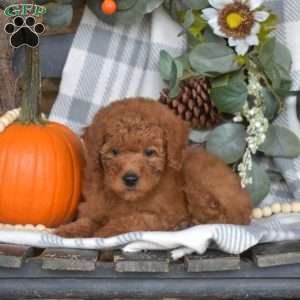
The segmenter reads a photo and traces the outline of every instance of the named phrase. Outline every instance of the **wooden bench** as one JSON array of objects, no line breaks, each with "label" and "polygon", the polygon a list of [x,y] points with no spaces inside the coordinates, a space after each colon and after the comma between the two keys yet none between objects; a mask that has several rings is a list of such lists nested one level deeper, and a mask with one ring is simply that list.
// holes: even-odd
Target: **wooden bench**
[{"label": "wooden bench", "polygon": [[201,256],[196,255],[188,256],[178,261],[172,261],[168,252],[154,252],[125,254],[120,251],[105,251],[62,249],[35,249],[30,247],[0,244],[0,299],[76,299],[149,298],[202,298],[206,297],[235,298],[239,299],[256,297],[296,299],[300,297],[300,242],[263,245],[256,247],[240,256],[234,256],[212,250]]}]

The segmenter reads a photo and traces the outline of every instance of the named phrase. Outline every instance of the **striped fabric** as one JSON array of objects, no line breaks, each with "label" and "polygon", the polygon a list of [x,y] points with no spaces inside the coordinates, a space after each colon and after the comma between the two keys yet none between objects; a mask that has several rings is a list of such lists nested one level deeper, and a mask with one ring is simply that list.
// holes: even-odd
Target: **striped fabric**
[{"label": "striped fabric", "polygon": [[[155,11],[152,15],[145,18],[142,23],[131,26],[116,26],[112,27],[98,20],[90,10],[86,8],[68,57],[64,70],[59,94],[51,114],[51,119],[66,124],[76,132],[80,134],[82,127],[88,125],[96,111],[101,107],[117,99],[129,96],[143,96],[157,98],[159,92],[163,86],[158,69],[159,53],[161,49],[166,49],[175,56],[184,52],[186,45],[183,37],[178,37],[179,28],[162,9]],[[0,242],[23,243],[43,247],[102,248],[127,245],[125,249],[129,251],[137,251],[143,249],[175,249],[172,255],[176,258],[192,252],[203,253],[212,239],[223,250],[230,253],[239,253],[260,242],[266,242],[295,239],[300,239],[300,215],[296,214],[278,215],[269,218],[254,222],[249,226],[219,225],[201,225],[179,232],[158,232],[132,233],[108,239],[63,239],[49,234],[4,230],[0,230]],[[280,16],[280,24],[276,34],[278,39],[290,48],[293,56],[293,90],[300,89],[300,41],[299,37],[300,21],[300,0],[267,0],[266,5],[274,10]],[[271,191],[261,205],[267,205],[273,202],[284,202],[294,199],[300,199],[300,158],[292,160],[280,159],[266,162],[267,167],[275,173],[281,174],[283,179],[273,179]],[[277,123],[290,128],[300,136],[300,127],[296,115],[296,97],[290,97],[287,101],[287,110],[278,118]]]},{"label": "striped fabric", "polygon": [[104,239],[100,238],[70,239],[66,239],[44,232],[33,232],[20,230],[4,229],[0,229],[0,242],[25,245],[44,248],[50,247],[57,248],[97,249],[118,248],[124,247],[123,250],[133,252],[144,250],[172,250],[171,254],[174,259],[178,259],[185,255],[193,253],[203,254],[212,242],[221,250],[233,254],[240,254],[256,244],[261,243],[300,239],[300,214],[293,214],[286,215],[283,214],[279,215],[275,215],[267,219],[256,221],[249,226],[227,225],[199,225],[185,230],[174,232],[133,232],[122,235]]},{"label": "striped fabric", "polygon": [[148,16],[140,23],[133,26],[111,26],[100,21],[87,7],[75,37],[64,69],[59,94],[50,116],[52,120],[66,124],[76,132],[80,133],[82,128],[88,124],[97,110],[101,107],[115,100],[132,96],[140,96],[157,98],[163,86],[158,69],[159,54],[161,49],[165,49],[175,55],[180,55],[184,50],[186,46],[184,38],[176,37],[181,28],[172,21],[170,17],[161,9],[157,10],[152,17]]}]

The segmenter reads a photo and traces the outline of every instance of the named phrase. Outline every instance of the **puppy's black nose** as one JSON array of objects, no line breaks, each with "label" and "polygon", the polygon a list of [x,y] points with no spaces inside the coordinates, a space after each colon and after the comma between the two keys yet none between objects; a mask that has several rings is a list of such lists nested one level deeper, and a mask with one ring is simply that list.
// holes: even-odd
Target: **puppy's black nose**
[{"label": "puppy's black nose", "polygon": [[122,177],[124,178],[122,178],[126,186],[130,187],[134,187],[137,183],[139,179],[139,177],[134,173],[129,172],[131,173],[127,173]]}]

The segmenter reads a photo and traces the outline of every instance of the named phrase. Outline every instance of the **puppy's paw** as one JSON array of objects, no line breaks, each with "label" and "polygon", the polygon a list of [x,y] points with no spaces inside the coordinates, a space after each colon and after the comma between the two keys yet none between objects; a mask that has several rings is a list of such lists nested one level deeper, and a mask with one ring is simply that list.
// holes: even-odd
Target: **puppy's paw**
[{"label": "puppy's paw", "polygon": [[69,224],[67,225],[63,225],[58,227],[54,232],[54,234],[55,234],[62,237],[70,237],[68,238],[77,237],[81,237],[81,232],[79,232],[75,225],[74,227],[73,224]]},{"label": "puppy's paw", "polygon": [[120,231],[120,230],[108,227],[104,227],[98,230],[94,233],[94,237],[97,237],[106,238],[122,234],[123,233],[125,233]]},{"label": "puppy's paw", "polygon": [[59,236],[72,238],[79,237],[89,237],[93,236],[94,228],[94,224],[92,224],[92,222],[87,219],[80,219],[75,222],[66,225],[62,225],[57,228],[54,233]]}]

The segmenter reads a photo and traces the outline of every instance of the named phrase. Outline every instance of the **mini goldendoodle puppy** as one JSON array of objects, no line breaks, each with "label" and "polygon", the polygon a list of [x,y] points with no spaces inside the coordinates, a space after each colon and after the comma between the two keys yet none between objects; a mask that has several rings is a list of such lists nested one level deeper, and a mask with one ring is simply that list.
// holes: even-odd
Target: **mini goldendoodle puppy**
[{"label": "mini goldendoodle puppy", "polygon": [[105,237],[132,231],[174,230],[187,225],[214,223],[246,224],[250,223],[251,203],[248,193],[241,188],[240,180],[228,166],[220,159],[209,153],[199,146],[187,146],[188,136],[189,131],[185,123],[166,107],[150,99],[138,98],[134,98],[116,102],[100,110],[96,115],[92,123],[85,131],[83,137],[87,151],[86,165],[84,171],[83,192],[84,202],[80,203],[77,221],[70,224],[60,226],[56,231],[58,235],[69,237],[89,237],[96,236]]}]

